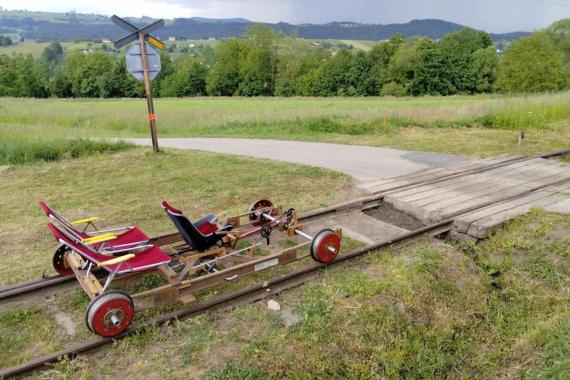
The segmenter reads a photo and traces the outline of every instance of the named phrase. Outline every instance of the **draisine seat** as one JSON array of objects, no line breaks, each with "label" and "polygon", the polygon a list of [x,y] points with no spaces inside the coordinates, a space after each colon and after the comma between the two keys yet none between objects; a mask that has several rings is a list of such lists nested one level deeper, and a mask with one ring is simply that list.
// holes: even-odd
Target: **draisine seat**
[{"label": "draisine seat", "polygon": [[220,228],[217,224],[217,217],[214,215],[209,215],[193,223],[179,210],[171,206],[167,201],[163,201],[162,206],[180,233],[182,237],[192,250],[205,251],[212,247],[222,240],[223,234],[219,232],[226,232],[232,229],[232,226],[227,226]]},{"label": "draisine seat", "polygon": [[[39,205],[50,220],[54,221],[68,233],[78,240],[91,241],[92,245],[96,247],[103,242],[106,248],[133,246],[145,243],[149,241],[149,237],[137,227],[125,227],[103,230],[96,229],[94,223],[100,220],[98,217],[87,218],[71,222],[64,217],[44,202],[40,200]],[[101,237],[106,234],[111,239],[97,239],[97,237]],[[90,227],[94,227],[94,231],[86,231]],[[83,225],[83,230],[77,227]],[[95,240],[101,240],[98,242]]]}]

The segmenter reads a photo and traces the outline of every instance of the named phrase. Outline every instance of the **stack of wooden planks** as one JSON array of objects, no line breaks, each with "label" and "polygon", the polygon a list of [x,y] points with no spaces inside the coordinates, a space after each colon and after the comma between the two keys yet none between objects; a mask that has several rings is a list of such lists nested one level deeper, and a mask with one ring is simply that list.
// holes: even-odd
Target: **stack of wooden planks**
[{"label": "stack of wooden planks", "polygon": [[543,208],[554,205],[563,210],[567,208],[570,197],[570,165],[566,165],[558,161],[505,154],[453,169],[435,168],[414,173],[404,176],[362,185],[370,193],[383,194],[385,202],[427,223],[451,219],[455,220],[454,225],[457,232],[468,234],[474,237],[483,238],[508,220],[523,214],[536,207]]}]

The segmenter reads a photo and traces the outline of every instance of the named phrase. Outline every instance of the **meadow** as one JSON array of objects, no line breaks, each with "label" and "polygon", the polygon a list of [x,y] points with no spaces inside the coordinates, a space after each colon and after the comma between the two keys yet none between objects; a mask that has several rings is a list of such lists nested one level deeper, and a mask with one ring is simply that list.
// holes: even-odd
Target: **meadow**
[{"label": "meadow", "polygon": [[[399,98],[207,98],[155,99],[159,137],[245,137],[286,139],[380,146],[483,157],[507,152],[529,154],[565,148],[570,140],[570,107],[570,93],[525,96],[474,96]],[[0,103],[0,135],[8,130],[54,138],[107,137],[147,137],[146,103],[141,99],[31,99],[1,98]],[[524,129],[526,133],[526,143],[518,146],[518,133]]]}]

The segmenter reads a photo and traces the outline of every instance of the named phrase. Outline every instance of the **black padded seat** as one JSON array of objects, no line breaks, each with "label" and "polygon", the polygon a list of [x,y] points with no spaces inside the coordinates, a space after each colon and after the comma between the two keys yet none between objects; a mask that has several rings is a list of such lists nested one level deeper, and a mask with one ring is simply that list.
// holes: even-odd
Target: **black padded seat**
[{"label": "black padded seat", "polygon": [[206,251],[221,241],[223,236],[216,234],[219,230],[227,231],[231,229],[231,226],[224,227],[223,229],[219,229],[216,224],[217,218],[215,215],[209,215],[201,219],[197,222],[193,224],[182,212],[172,207],[166,201],[162,201],[162,206],[177,228],[185,242],[194,250],[201,251]]}]

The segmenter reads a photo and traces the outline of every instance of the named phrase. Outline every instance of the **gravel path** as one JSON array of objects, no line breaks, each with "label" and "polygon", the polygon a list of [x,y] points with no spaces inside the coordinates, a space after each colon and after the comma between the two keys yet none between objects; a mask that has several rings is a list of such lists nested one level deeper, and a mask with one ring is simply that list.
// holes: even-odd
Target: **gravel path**
[{"label": "gravel path", "polygon": [[[413,152],[394,149],[353,145],[346,145],[312,142],[253,139],[213,138],[159,138],[160,147],[197,150],[254,157],[315,166],[334,170],[348,174],[360,182],[365,182],[394,177],[431,167],[444,167],[449,168],[475,161],[473,159],[457,156],[419,152]],[[151,146],[151,139],[141,138],[122,139],[138,145]]]}]

